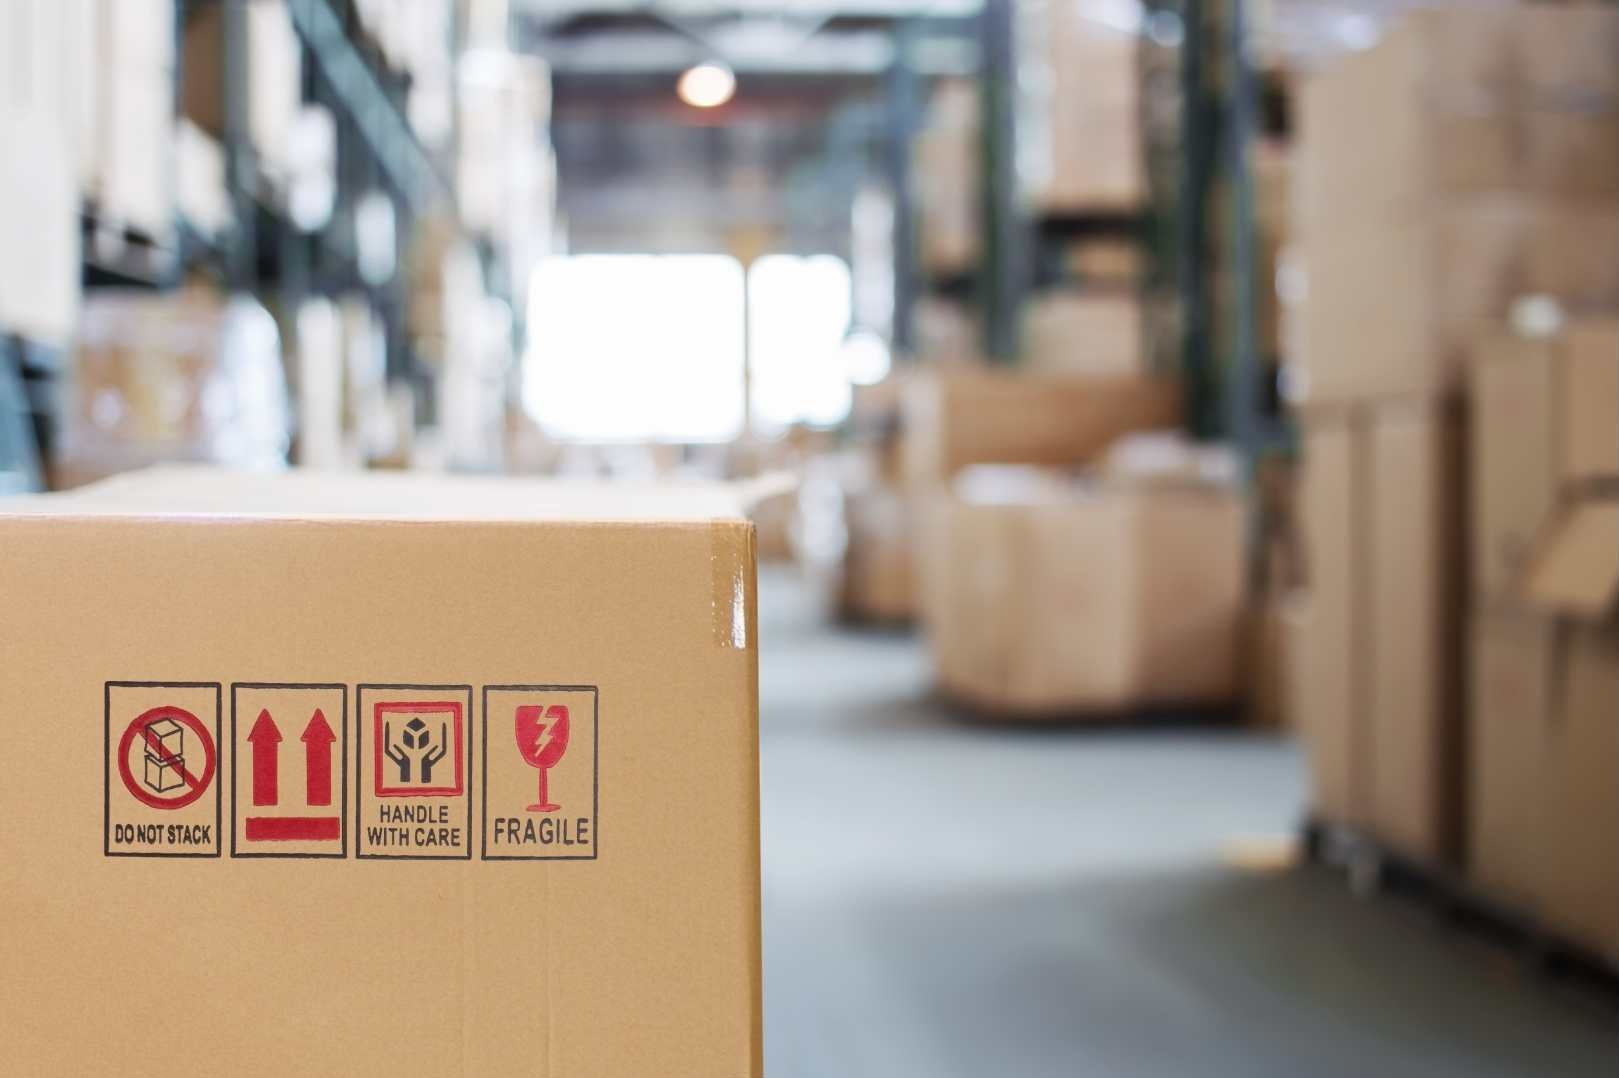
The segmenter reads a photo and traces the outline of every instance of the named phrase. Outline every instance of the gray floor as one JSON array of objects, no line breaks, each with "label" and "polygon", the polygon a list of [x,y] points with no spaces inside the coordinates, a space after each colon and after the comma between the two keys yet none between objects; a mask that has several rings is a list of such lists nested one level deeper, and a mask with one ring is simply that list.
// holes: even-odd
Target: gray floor
[{"label": "gray floor", "polygon": [[1497,948],[1438,924],[1422,907],[1396,898],[1352,899],[1340,878],[1313,868],[1281,872],[1234,868],[1233,843],[1291,832],[1304,794],[1298,754],[1276,740],[1216,731],[990,731],[969,726],[929,699],[926,655],[907,636],[828,631],[789,575],[767,572],[761,601],[766,1073],[772,1078],[1000,1078],[1093,1075],[1469,1075],[1619,1075],[1619,1021],[1612,1010],[1528,976]]}]

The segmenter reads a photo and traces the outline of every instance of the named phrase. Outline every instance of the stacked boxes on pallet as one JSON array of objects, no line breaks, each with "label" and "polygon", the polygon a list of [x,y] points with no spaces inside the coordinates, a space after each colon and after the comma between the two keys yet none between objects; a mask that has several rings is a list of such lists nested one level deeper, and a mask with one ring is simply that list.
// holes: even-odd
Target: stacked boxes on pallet
[{"label": "stacked boxes on pallet", "polygon": [[1093,378],[980,373],[919,379],[908,390],[905,416],[904,469],[919,511],[920,611],[939,683],[948,694],[984,715],[1034,718],[1114,715],[1146,705],[1232,703],[1238,691],[1244,521],[1241,499],[1229,481],[1199,471],[1199,454],[1165,438],[1155,462],[1102,466],[1104,454],[1124,436],[1178,424],[1181,390],[1173,380],[1125,376]]},{"label": "stacked boxes on pallet", "polygon": [[1470,633],[1472,710],[1468,764],[1468,861],[1470,873],[1483,888],[1536,915],[1548,927],[1619,960],[1619,641],[1611,617],[1619,575],[1619,389],[1619,318],[1584,318],[1542,335],[1495,335],[1483,341],[1472,375],[1473,614]]},{"label": "stacked boxes on pallet", "polygon": [[[1302,513],[1311,582],[1293,648],[1318,817],[1363,830],[1395,851],[1430,864],[1456,866],[1467,852],[1467,639],[1469,514],[1496,510],[1469,503],[1467,374],[1481,332],[1501,324],[1519,297],[1555,296],[1557,310],[1602,309],[1619,299],[1619,120],[1615,111],[1619,13],[1591,5],[1418,13],[1403,20],[1373,49],[1341,59],[1304,86],[1295,211],[1308,293],[1296,311],[1292,382],[1305,433]],[[1497,455],[1511,451],[1475,428],[1472,441]]]}]

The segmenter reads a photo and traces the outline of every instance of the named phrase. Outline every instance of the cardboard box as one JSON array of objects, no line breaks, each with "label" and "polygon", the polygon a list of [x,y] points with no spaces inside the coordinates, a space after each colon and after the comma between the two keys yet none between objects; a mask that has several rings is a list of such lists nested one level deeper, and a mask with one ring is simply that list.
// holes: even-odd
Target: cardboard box
[{"label": "cardboard box", "polygon": [[1556,672],[1554,627],[1548,620],[1523,611],[1493,613],[1476,617],[1471,629],[1471,701],[1467,743],[1468,785],[1467,864],[1469,875],[1491,895],[1507,903],[1525,908],[1534,906],[1549,832],[1544,806],[1548,721]]},{"label": "cardboard box", "polygon": [[1131,376],[1101,377],[1019,375],[1005,372],[978,371],[919,377],[907,386],[903,412],[902,464],[907,482],[923,486],[943,482],[965,466],[981,463],[1013,463],[1070,466],[1092,458],[1123,433],[1177,426],[1181,410],[1182,390],[1175,379]]},{"label": "cardboard box", "polygon": [[1612,617],[1619,584],[1619,505],[1609,497],[1576,501],[1551,525],[1533,554],[1517,609],[1500,609],[1474,622],[1474,697],[1470,743],[1469,872],[1492,893],[1535,916],[1545,928],[1613,961],[1619,961],[1619,782],[1619,636]]},{"label": "cardboard box", "polygon": [[1035,205],[1044,213],[1077,213],[1131,209],[1141,204],[1146,194],[1146,152],[1142,136],[1137,34],[1116,28],[1094,0],[1066,0],[1056,3],[1019,4],[1017,37],[1022,46],[1019,112],[1019,167],[1024,185]]},{"label": "cardboard box", "polygon": [[1363,826],[1392,847],[1424,860],[1447,863],[1459,857],[1462,812],[1460,759],[1464,689],[1460,622],[1465,568],[1465,490],[1461,470],[1464,432],[1458,409],[1439,404],[1408,404],[1358,410],[1335,418],[1316,417],[1307,428],[1302,516],[1308,549],[1311,621],[1302,662],[1315,691],[1300,725],[1306,732],[1315,810],[1330,820]]},{"label": "cardboard box", "polygon": [[[12,769],[5,796],[29,821],[0,835],[7,964],[7,1057],[17,1073],[172,1075],[176,1060],[129,1033],[186,1026],[216,1072],[265,1076],[293,1074],[761,1075],[757,674],[753,533],[731,491],[711,486],[619,488],[493,480],[178,472],[124,478],[86,492],[14,502],[0,518],[0,616],[8,722],[32,739],[50,730],[49,766]],[[187,790],[156,793],[140,773],[142,720],[181,723]]]},{"label": "cardboard box", "polygon": [[1146,361],[1143,338],[1144,318],[1138,297],[1132,293],[1095,290],[1083,292],[1054,292],[1036,297],[1028,306],[1023,328],[1024,368],[1034,372],[1082,375],[1126,375],[1143,373]]},{"label": "cardboard box", "polygon": [[914,530],[910,500],[899,490],[881,483],[847,494],[844,503],[847,538],[842,577],[840,609],[843,617],[853,621],[876,624],[897,625],[909,622],[916,615],[915,572],[913,553]]},{"label": "cardboard box", "polygon": [[1230,705],[1241,695],[1244,510],[1235,490],[1216,486],[1103,483],[1078,485],[1025,469],[994,469],[967,473],[954,492],[935,495],[927,518],[924,565],[928,639],[940,684],[948,693],[989,716],[1070,717],[1163,705]]},{"label": "cardboard box", "polygon": [[1562,709],[1548,743],[1546,784],[1549,826],[1543,841],[1547,857],[1538,897],[1549,924],[1614,961],[1619,961],[1619,784],[1613,780],[1619,769],[1619,636],[1608,623],[1605,627],[1581,626],[1572,630],[1562,673]]},{"label": "cardboard box", "polygon": [[1320,239],[1349,234],[1366,224],[1411,219],[1473,192],[1521,191],[1557,197],[1607,198],[1619,193],[1619,150],[1614,149],[1619,100],[1611,57],[1602,46],[1619,39],[1619,16],[1602,5],[1516,5],[1490,10],[1437,10],[1405,14],[1372,49],[1341,55],[1321,73],[1303,80],[1299,96],[1303,167],[1299,207]]},{"label": "cardboard box", "polygon": [[1338,823],[1364,826],[1369,820],[1370,729],[1365,717],[1368,704],[1364,674],[1369,593],[1364,586],[1367,514],[1357,510],[1368,503],[1367,476],[1358,432],[1347,422],[1313,422],[1304,428],[1300,513],[1310,591],[1306,613],[1300,619],[1292,659],[1307,690],[1297,700],[1297,713],[1311,781],[1311,808],[1320,818]]},{"label": "cardboard box", "polygon": [[[277,175],[286,166],[289,134],[302,101],[301,49],[287,4],[281,0],[249,0],[245,9],[246,45],[249,55],[247,132],[266,170]],[[208,133],[222,139],[226,125],[225,65],[226,57],[224,10],[221,5],[205,5],[187,17],[183,39],[184,59],[181,74],[180,112]]]},{"label": "cardboard box", "polygon": [[1566,490],[1619,476],[1619,319],[1578,319],[1550,337],[1528,337],[1506,333],[1489,334],[1476,345],[1477,360],[1471,372],[1473,421],[1470,476],[1474,506],[1473,587],[1486,600],[1500,600],[1514,586],[1531,548],[1552,509]]}]

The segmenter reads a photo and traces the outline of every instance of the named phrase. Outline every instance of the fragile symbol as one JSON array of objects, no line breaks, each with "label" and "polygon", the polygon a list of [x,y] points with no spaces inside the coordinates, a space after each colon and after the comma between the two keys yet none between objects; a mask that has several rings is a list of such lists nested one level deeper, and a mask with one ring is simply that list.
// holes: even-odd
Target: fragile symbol
[{"label": "fragile symbol", "polygon": [[525,763],[538,770],[538,802],[526,806],[526,811],[548,813],[556,811],[561,807],[549,800],[547,774],[561,759],[567,749],[570,729],[568,708],[564,705],[553,705],[543,708],[539,705],[524,705],[517,708],[515,714],[515,735],[519,752]]},{"label": "fragile symbol", "polygon": [[[138,716],[125,730],[118,747],[118,763],[120,776],[126,788],[141,803],[155,809],[174,810],[183,808],[199,799],[212,781],[216,766],[216,750],[212,738],[202,723],[191,713],[179,707],[165,705],[153,708]],[[191,732],[203,758],[200,769],[188,765],[185,757],[186,731]],[[130,756],[138,738],[144,751],[142,775],[138,780],[132,770]]]},{"label": "fragile symbol", "polygon": [[490,860],[594,860],[597,855],[599,727],[599,690],[593,685],[485,685],[483,695],[483,767],[481,778],[484,811],[482,835],[483,856]]}]

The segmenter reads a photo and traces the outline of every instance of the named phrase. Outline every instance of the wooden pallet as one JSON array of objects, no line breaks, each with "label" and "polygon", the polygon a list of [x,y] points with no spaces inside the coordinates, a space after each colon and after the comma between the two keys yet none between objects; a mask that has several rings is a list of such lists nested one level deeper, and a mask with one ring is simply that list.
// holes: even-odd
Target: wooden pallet
[{"label": "wooden pallet", "polygon": [[1475,883],[1453,869],[1429,864],[1396,851],[1359,829],[1312,818],[1304,824],[1301,846],[1306,861],[1345,873],[1352,893],[1367,898],[1384,894],[1426,904],[1440,921],[1503,948],[1535,974],[1602,997],[1605,1004],[1619,1008],[1619,965],[1554,930],[1523,909],[1483,892]]}]

